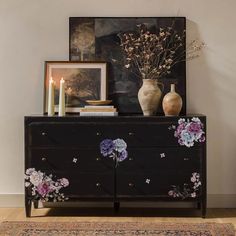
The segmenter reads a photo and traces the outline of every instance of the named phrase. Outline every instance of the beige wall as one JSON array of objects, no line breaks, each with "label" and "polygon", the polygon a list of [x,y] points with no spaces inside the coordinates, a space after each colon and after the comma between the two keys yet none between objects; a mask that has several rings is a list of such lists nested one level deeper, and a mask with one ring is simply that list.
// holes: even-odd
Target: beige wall
[{"label": "beige wall", "polygon": [[22,0],[0,0],[0,114],[0,194],[9,194],[23,193],[23,116],[42,112],[43,90],[43,61],[48,60],[68,60],[68,16],[186,16],[188,20],[187,27],[189,39],[197,37],[204,40],[207,45],[202,57],[187,63],[187,86],[188,112],[195,113],[205,113],[208,117],[208,190],[210,194],[236,194],[236,122],[236,108],[235,104],[236,98],[236,32],[235,28],[236,16],[235,12],[236,6],[236,0],[117,0]]}]

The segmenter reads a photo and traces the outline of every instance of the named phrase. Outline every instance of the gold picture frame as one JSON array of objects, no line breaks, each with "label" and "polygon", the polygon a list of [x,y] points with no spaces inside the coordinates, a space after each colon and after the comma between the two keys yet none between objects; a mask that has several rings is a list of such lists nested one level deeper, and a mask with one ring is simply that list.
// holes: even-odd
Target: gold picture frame
[{"label": "gold picture frame", "polygon": [[48,93],[49,81],[51,77],[54,81],[55,85],[55,112],[58,112],[59,90],[60,84],[60,80],[62,77],[65,81],[65,90],[66,112],[69,113],[78,113],[80,110],[80,108],[87,104],[86,100],[107,100],[107,62],[85,61],[45,61],[45,67],[44,90],[44,114],[47,114],[48,100]]}]

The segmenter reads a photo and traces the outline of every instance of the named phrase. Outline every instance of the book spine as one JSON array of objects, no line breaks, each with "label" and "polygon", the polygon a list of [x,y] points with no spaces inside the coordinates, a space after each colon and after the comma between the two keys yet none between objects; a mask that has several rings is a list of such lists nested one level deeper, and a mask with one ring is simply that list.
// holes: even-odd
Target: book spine
[{"label": "book spine", "polygon": [[84,108],[94,108],[98,109],[107,108],[114,108],[114,106],[112,105],[104,105],[100,106],[90,105],[85,105]]},{"label": "book spine", "polygon": [[98,108],[100,109],[94,108],[81,108],[80,111],[83,112],[116,112],[117,111],[116,108]]},{"label": "book spine", "polygon": [[118,112],[80,112],[80,116],[118,116]]}]

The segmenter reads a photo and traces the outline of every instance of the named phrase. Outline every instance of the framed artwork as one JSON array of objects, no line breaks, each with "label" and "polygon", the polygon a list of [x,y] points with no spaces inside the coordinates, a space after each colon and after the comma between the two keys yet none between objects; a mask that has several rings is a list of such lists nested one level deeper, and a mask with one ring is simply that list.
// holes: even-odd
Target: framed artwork
[{"label": "framed artwork", "polygon": [[44,93],[44,113],[47,113],[48,102],[48,95],[49,81],[51,77],[54,81],[55,85],[55,111],[58,111],[59,95],[60,81],[62,77],[65,81],[65,92],[66,112],[72,113],[80,111],[80,108],[86,105],[86,100],[106,100],[107,96],[107,62],[80,62],[72,61],[74,62],[64,61],[45,61],[45,70]]},{"label": "framed artwork", "polygon": [[[145,24],[151,33],[158,33],[160,28],[173,27],[174,31],[181,33],[186,29],[186,21],[185,17],[70,17],[69,22],[69,56],[71,61],[81,60],[83,61],[100,60],[109,62],[108,79],[109,88],[108,93],[108,99],[113,100],[114,105],[117,107],[120,113],[124,113],[137,114],[142,113],[138,100],[137,95],[142,82],[140,78],[128,70],[124,67],[124,56],[122,53],[120,39],[118,35],[122,33],[131,33],[137,31],[137,25],[141,24]],[[167,75],[159,80],[164,86],[163,96],[170,91],[170,84],[173,83],[176,85],[176,90],[181,96],[183,100],[183,107],[180,115],[186,115],[186,64],[184,60],[174,66],[170,74]],[[161,105],[159,107],[158,114],[164,114]],[[184,47],[186,47],[186,42],[184,42]]]}]

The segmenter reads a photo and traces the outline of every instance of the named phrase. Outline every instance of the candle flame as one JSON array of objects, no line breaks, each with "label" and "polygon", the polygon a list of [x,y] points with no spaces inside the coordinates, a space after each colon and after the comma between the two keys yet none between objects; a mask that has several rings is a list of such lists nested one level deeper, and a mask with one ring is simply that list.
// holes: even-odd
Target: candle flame
[{"label": "candle flame", "polygon": [[63,77],[62,77],[60,81],[62,83],[66,82],[65,81]]},{"label": "candle flame", "polygon": [[50,85],[51,83],[54,84],[55,82],[51,76],[49,81]]}]

